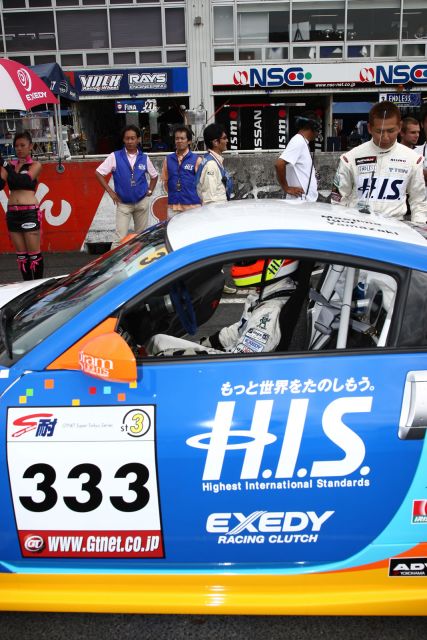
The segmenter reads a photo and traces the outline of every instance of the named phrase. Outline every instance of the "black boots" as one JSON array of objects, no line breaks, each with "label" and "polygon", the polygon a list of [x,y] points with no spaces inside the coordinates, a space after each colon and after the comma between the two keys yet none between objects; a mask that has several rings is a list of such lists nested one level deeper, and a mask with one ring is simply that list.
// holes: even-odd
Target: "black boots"
[{"label": "black boots", "polygon": [[39,279],[43,278],[44,264],[43,257],[41,253],[34,253],[28,252],[28,261],[30,272],[32,275],[32,279]]},{"label": "black boots", "polygon": [[44,266],[42,253],[39,252],[35,253],[16,253],[18,267],[22,275],[24,281],[43,278],[43,274]]}]

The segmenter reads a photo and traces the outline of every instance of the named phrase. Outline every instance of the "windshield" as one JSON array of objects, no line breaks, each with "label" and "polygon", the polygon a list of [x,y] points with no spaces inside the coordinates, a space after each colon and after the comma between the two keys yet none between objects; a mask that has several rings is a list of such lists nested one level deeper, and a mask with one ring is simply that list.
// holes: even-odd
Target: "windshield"
[{"label": "windshield", "polygon": [[0,364],[10,366],[38,344],[46,337],[107,292],[145,267],[168,253],[165,244],[165,223],[161,223],[134,238],[115,250],[101,257],[74,273],[58,281],[47,288],[40,287],[25,293],[9,302],[2,308],[0,340]]}]

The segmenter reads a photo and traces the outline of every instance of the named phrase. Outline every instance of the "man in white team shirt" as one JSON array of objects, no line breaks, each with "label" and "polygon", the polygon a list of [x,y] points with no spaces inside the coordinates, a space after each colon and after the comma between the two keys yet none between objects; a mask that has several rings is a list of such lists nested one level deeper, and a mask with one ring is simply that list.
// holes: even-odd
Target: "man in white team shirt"
[{"label": "man in white team shirt", "polygon": [[397,142],[401,127],[401,116],[399,108],[388,100],[374,104],[369,113],[368,129],[372,139],[343,154],[340,159],[331,196],[334,203],[357,208],[363,214],[376,214],[389,218],[404,219],[407,209],[406,195],[410,208],[412,222],[424,225],[427,219],[427,206],[422,168],[422,158],[413,150]]},{"label": "man in white team shirt", "polygon": [[284,192],[287,199],[303,199],[310,202],[315,202],[318,198],[318,194],[316,174],[314,164],[309,145],[315,140],[321,128],[321,124],[315,114],[307,113],[298,117],[296,121],[298,129],[298,133],[291,138],[285,149],[275,164],[277,178]]},{"label": "man in white team shirt", "polygon": [[[423,142],[424,144],[415,147],[414,151],[423,157],[423,172],[426,191],[425,195],[427,200],[427,142]],[[421,116],[420,124],[423,129],[425,138],[426,141],[427,141],[427,109]]]}]

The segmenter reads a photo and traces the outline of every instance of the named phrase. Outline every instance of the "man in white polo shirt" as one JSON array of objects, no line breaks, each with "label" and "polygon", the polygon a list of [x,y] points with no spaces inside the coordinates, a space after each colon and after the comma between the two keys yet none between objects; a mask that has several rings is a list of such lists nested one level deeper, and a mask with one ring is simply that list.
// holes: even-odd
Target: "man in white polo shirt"
[{"label": "man in white polo shirt", "polygon": [[284,192],[286,199],[303,199],[310,202],[315,202],[318,198],[318,194],[316,174],[314,166],[314,160],[309,147],[310,143],[315,140],[321,128],[321,124],[315,114],[308,113],[298,117],[296,121],[298,129],[298,133],[291,138],[285,149],[275,164],[277,178]]}]

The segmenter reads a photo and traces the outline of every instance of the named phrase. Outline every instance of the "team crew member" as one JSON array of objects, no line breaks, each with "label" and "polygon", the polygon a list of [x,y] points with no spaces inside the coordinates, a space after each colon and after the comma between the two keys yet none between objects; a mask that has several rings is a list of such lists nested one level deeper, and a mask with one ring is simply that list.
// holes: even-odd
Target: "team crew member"
[{"label": "team crew member", "polygon": [[[149,205],[149,199],[155,188],[158,178],[157,172],[148,156],[140,150],[141,136],[140,129],[134,125],[127,125],[122,132],[124,146],[121,150],[111,153],[96,170],[95,174],[98,181],[116,204],[116,229],[112,247],[118,246],[123,238],[128,234],[130,219],[133,218],[135,232],[138,233],[144,230],[148,225]],[[114,190],[110,188],[105,177],[112,173],[114,183]],[[150,180],[148,185],[147,174]]]},{"label": "team crew member", "polygon": [[[420,133],[420,123],[414,118],[409,116],[402,119],[401,126],[401,132],[399,137],[399,141],[402,145],[406,146],[411,149],[415,149]],[[407,211],[405,217],[405,219],[411,220],[411,212],[408,200],[408,194],[406,198],[407,202]]]},{"label": "team crew member", "polygon": [[[415,147],[415,151],[422,156],[423,160],[423,171],[425,186],[425,194],[427,200],[427,142],[423,142],[425,144]],[[421,117],[421,125],[423,128],[425,139],[427,141],[427,109]]]},{"label": "team crew member", "polygon": [[309,148],[310,143],[315,140],[321,128],[321,124],[314,114],[308,113],[297,118],[298,133],[290,139],[288,144],[275,164],[277,179],[283,190],[287,199],[304,199],[308,201],[313,202],[318,199],[318,194],[316,174],[314,167],[314,161]]},{"label": "team crew member", "polygon": [[157,334],[148,341],[146,348],[148,354],[158,356],[195,355],[202,353],[212,354],[231,353],[249,353],[272,352],[278,347],[282,337],[282,332],[279,320],[281,311],[296,289],[296,284],[291,275],[295,273],[299,263],[295,260],[283,259],[262,259],[246,264],[234,265],[231,270],[231,275],[237,287],[260,285],[260,289],[255,293],[249,294],[246,299],[243,312],[239,321],[209,337],[201,339],[199,343],[163,334]]},{"label": "team crew member", "polygon": [[202,160],[199,156],[190,150],[190,145],[192,138],[192,132],[187,126],[179,126],[175,129],[174,136],[176,149],[175,153],[169,154],[163,163],[162,172],[162,178],[164,187],[168,194],[168,208],[167,213],[168,219],[180,212],[200,206],[201,202],[196,190],[195,179],[196,172]]},{"label": "team crew member", "polygon": [[401,124],[400,143],[407,147],[414,150],[417,144],[420,133],[420,125],[418,121],[414,118],[408,116],[403,119]]},{"label": "team crew member", "polygon": [[230,199],[232,188],[232,181],[230,176],[223,165],[223,153],[227,150],[228,138],[223,126],[213,122],[204,129],[204,141],[208,151],[205,155],[202,160],[201,170],[199,179],[197,183],[197,191],[203,205],[211,203],[225,202]]},{"label": "team crew member", "polygon": [[33,160],[31,154],[33,146],[31,136],[28,130],[15,135],[13,144],[17,158],[9,163],[3,161],[0,173],[0,190],[7,182],[10,192],[6,216],[7,227],[16,252],[18,266],[24,280],[38,279],[43,277],[43,260],[40,243],[41,215],[39,204],[35,196],[37,185],[37,180],[42,168],[40,162]]},{"label": "team crew member", "polygon": [[335,175],[331,201],[347,206],[356,206],[361,213],[373,213],[392,218],[403,219],[407,210],[406,195],[409,203],[412,221],[424,225],[427,219],[427,206],[422,169],[422,159],[416,152],[397,142],[401,124],[400,110],[393,103],[385,101],[375,104],[371,109],[369,115],[368,130],[372,137],[371,140],[347,152],[341,156],[338,169]]}]

